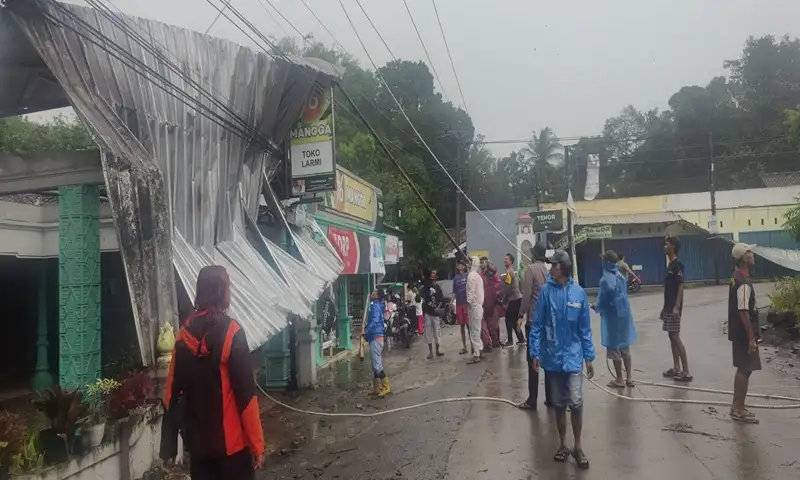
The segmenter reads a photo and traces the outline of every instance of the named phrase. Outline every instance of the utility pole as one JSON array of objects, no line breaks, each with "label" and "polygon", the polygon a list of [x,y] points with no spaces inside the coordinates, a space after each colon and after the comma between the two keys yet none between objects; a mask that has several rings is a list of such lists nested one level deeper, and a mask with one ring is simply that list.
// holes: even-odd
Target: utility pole
[{"label": "utility pole", "polygon": [[[708,229],[712,236],[712,240],[718,233],[718,225],[716,204],[715,195],[716,186],[715,175],[715,163],[713,145],[713,134],[710,130],[708,135],[709,155],[709,188],[710,194],[711,216],[709,220]],[[718,286],[720,283],[719,267],[717,257],[715,254],[714,259],[715,282]]]},{"label": "utility pole", "polygon": [[572,272],[573,280],[577,285],[578,281],[578,277],[577,262],[575,250],[574,223],[572,212],[570,208],[569,202],[571,187],[571,177],[569,163],[569,157],[570,151],[568,146],[564,146],[565,179],[567,194],[566,200],[567,206],[566,210],[567,210],[568,243],[572,267]]},{"label": "utility pole", "polygon": [[[461,240],[460,234],[461,226],[461,193],[457,187],[455,191],[456,197],[456,241],[458,244],[457,249],[459,253],[456,254],[456,262],[460,261],[459,254],[461,250],[460,248]],[[462,185],[462,163],[461,161],[463,145],[457,141],[456,164],[457,182],[459,187],[463,188]]]}]

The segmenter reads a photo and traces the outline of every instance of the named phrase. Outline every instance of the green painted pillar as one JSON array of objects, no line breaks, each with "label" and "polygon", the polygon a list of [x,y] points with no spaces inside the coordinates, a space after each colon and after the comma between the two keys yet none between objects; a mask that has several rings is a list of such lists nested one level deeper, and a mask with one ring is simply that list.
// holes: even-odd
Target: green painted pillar
[{"label": "green painted pillar", "polygon": [[100,259],[99,198],[96,186],[75,185],[59,187],[59,384],[66,388],[78,388],[94,381],[101,376],[101,282]]},{"label": "green painted pillar", "polygon": [[346,350],[350,350],[353,348],[351,336],[352,319],[349,315],[348,306],[349,297],[348,296],[348,280],[346,276],[339,276],[340,287],[338,293],[337,347]]},{"label": "green painted pillar", "polygon": [[264,387],[270,389],[284,389],[288,387],[291,375],[290,344],[289,326],[268,341],[264,347]]},{"label": "green painted pillar", "polygon": [[52,386],[54,382],[54,378],[50,371],[48,356],[49,345],[48,338],[47,310],[48,300],[47,275],[47,260],[40,260],[37,297],[37,331],[36,354],[36,362],[35,373],[32,379],[32,389],[35,391],[43,390]]},{"label": "green painted pillar", "polygon": [[324,358],[322,344],[322,338],[321,334],[322,326],[319,322],[317,315],[317,302],[313,302],[312,307],[312,318],[311,327],[315,333],[314,345],[314,349],[316,353],[316,363],[318,367],[324,364]]}]

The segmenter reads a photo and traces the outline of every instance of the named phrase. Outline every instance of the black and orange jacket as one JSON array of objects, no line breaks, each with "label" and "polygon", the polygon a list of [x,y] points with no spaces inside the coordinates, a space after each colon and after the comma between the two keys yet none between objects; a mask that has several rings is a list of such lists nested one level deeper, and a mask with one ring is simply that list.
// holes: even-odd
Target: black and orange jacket
[{"label": "black and orange jacket", "polygon": [[245,333],[236,322],[226,316],[214,322],[203,312],[196,312],[186,320],[177,337],[163,399],[165,411],[162,427],[161,458],[167,459],[176,457],[179,430],[190,454],[193,458],[221,458],[238,453],[246,449],[256,456],[263,454],[265,449],[255,384]]}]

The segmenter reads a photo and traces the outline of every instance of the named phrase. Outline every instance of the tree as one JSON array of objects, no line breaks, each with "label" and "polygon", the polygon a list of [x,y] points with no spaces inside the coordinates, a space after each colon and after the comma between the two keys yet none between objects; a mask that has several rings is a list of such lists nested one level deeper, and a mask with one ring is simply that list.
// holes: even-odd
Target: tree
[{"label": "tree", "polygon": [[12,117],[0,119],[0,151],[26,158],[36,153],[44,152],[97,150],[97,146],[88,129],[78,120],[69,120],[61,115],[48,122],[44,123],[33,122],[23,117]]}]

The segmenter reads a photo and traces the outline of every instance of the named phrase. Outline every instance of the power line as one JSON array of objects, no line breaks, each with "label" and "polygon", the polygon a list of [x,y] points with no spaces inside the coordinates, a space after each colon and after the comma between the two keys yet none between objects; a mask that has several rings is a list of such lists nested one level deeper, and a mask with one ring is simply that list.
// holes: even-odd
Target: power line
[{"label": "power line", "polygon": [[375,32],[389,53],[393,60],[398,61],[397,57],[396,57],[386,41],[373,21],[359,0],[355,0],[357,4]]},{"label": "power line", "polygon": [[455,77],[460,96],[465,110],[469,116],[469,111],[457,72],[455,66],[450,49],[443,27],[441,20],[435,0],[432,0],[432,2],[435,13],[440,30],[446,49],[447,53],[454,76]]},{"label": "power line", "polygon": [[344,52],[352,57],[342,43],[338,41],[336,37],[328,27],[320,19],[308,4],[306,0],[301,0],[301,1],[305,7],[311,14],[315,19],[325,30],[334,41]]},{"label": "power line", "polygon": [[[413,123],[381,73],[378,69],[364,42],[359,33],[342,0],[338,1],[347,19],[366,55],[376,72],[376,74],[381,80],[400,112],[413,130],[423,145],[434,160],[445,173],[453,185],[455,185],[458,191],[468,202],[487,222],[498,234],[517,251],[517,246],[509,239],[499,229],[477,206],[450,174],[435,154],[419,132]],[[525,258],[528,258],[526,254],[522,253]]]},{"label": "power line", "polygon": [[[437,71],[433,62],[430,56],[427,48],[415,21],[412,13],[407,2],[407,0],[403,0],[404,5],[415,31],[427,59],[435,76],[443,95],[448,103],[450,102]],[[360,4],[360,0],[356,0]]]},{"label": "power line", "polygon": [[220,12],[219,11],[203,34],[208,35],[213,26],[214,26],[221,16],[222,12]]}]

